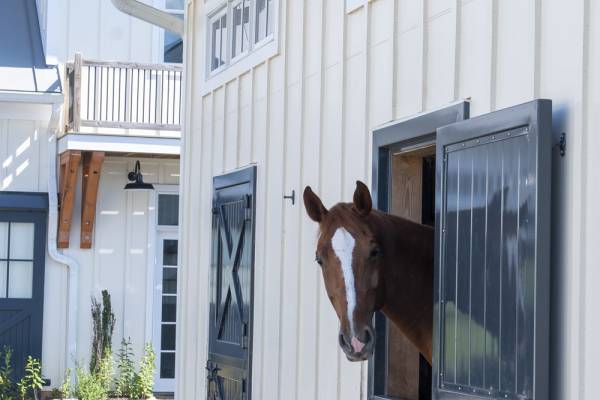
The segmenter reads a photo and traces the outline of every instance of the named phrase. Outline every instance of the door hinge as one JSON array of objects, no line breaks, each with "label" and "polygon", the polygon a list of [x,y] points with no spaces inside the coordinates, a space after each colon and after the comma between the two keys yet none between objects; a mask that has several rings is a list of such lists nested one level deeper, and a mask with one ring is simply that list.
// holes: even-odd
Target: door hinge
[{"label": "door hinge", "polygon": [[247,349],[249,344],[248,329],[248,325],[247,323],[243,323],[242,332],[242,347],[243,349]]},{"label": "door hinge", "polygon": [[246,193],[245,198],[246,205],[245,210],[245,219],[250,220],[252,215],[252,195]]},{"label": "door hinge", "polygon": [[564,132],[562,133],[561,134],[559,140],[553,147],[559,149],[559,153],[561,157],[564,157],[566,153],[566,133]]},{"label": "door hinge", "polygon": [[244,377],[242,380],[242,394],[241,398],[242,400],[246,400],[248,399],[247,386],[247,381]]}]

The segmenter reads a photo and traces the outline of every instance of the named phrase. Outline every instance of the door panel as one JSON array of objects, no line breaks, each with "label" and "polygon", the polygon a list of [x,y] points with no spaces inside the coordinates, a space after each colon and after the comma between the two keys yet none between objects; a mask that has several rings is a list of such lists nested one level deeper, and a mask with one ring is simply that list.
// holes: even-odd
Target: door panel
[{"label": "door panel", "polygon": [[551,102],[545,99],[532,102],[440,128],[437,137],[438,178],[436,202],[436,307],[434,337],[434,391],[436,399],[456,399],[468,396],[498,399],[546,399],[548,372],[549,235],[550,203]]},{"label": "door panel", "polygon": [[209,388],[208,399],[250,399],[251,332],[252,320],[252,300],[254,253],[254,220],[255,166],[244,170],[214,178],[211,281],[209,359],[207,364]]},{"label": "door panel", "polygon": [[0,211],[0,349],[9,346],[13,351],[12,364],[17,378],[23,374],[25,361],[29,355],[41,360],[42,350],[42,335],[46,234],[46,213],[41,211]]}]

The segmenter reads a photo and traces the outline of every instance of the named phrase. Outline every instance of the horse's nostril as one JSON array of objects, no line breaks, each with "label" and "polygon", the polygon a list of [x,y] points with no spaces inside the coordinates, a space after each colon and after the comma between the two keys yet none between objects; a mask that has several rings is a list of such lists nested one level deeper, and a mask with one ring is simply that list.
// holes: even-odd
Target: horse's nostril
[{"label": "horse's nostril", "polygon": [[347,341],[346,340],[345,336],[343,334],[339,334],[339,342],[342,348],[348,348],[350,347]]}]

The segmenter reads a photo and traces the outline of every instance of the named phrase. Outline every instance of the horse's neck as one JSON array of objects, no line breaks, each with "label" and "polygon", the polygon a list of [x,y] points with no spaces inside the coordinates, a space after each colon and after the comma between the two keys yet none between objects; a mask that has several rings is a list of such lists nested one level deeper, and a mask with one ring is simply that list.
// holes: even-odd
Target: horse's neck
[{"label": "horse's neck", "polygon": [[385,247],[383,251],[386,257],[384,267],[385,296],[383,311],[428,360],[431,361],[431,341],[433,313],[433,231],[429,228],[408,220],[385,214],[380,214],[381,237],[384,238]]}]

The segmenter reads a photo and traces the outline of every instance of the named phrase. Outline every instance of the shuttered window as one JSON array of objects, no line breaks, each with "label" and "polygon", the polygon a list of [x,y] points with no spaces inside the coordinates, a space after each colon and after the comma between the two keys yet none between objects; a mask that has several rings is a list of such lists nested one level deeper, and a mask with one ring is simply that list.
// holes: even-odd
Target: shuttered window
[{"label": "shuttered window", "polygon": [[482,398],[505,399],[546,399],[548,394],[548,340],[550,191],[551,101],[539,100],[440,128],[437,134],[437,154],[438,164],[436,236],[436,307],[434,339],[434,393],[436,399],[455,399],[466,394]]}]

